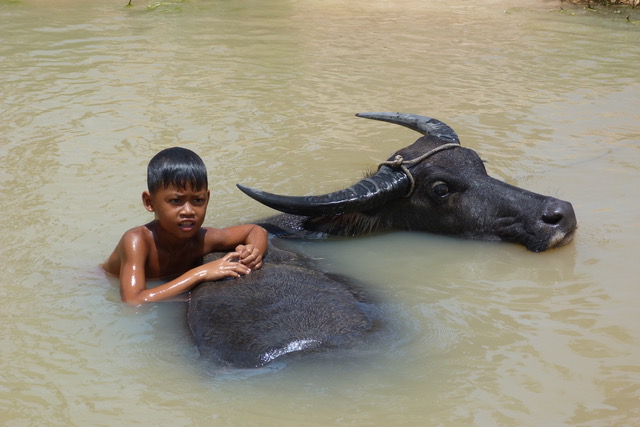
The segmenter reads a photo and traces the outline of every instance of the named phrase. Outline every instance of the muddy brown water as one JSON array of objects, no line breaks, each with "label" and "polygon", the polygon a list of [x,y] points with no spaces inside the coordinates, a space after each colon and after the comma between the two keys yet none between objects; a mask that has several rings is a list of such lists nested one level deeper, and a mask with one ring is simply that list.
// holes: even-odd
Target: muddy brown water
[{"label": "muddy brown water", "polygon": [[[170,2],[80,1],[49,2],[0,1],[0,118],[1,269],[0,420],[2,425],[452,425],[632,425],[640,423],[640,214],[638,198],[640,187],[640,29],[638,12],[590,11],[551,1],[500,0],[441,2],[243,0]],[[183,305],[168,303],[134,309],[121,305],[115,283],[97,269],[125,229],[150,220],[140,203],[146,163],[155,152],[170,145],[186,146],[200,153],[209,167],[212,197],[206,224],[220,226],[255,220],[273,212],[237,192],[235,182],[286,194],[324,193],[354,182],[395,150],[412,142],[418,135],[397,126],[354,118],[355,112],[383,110],[426,114],[443,120],[457,131],[464,145],[478,150],[491,174],[510,183],[573,202],[580,226],[574,242],[561,249],[535,255],[515,245],[465,241],[423,234],[397,233],[333,242],[304,242],[298,245],[329,270],[358,277],[379,297],[388,325],[369,349],[273,364],[261,370],[234,370],[201,362],[185,328]]]}]

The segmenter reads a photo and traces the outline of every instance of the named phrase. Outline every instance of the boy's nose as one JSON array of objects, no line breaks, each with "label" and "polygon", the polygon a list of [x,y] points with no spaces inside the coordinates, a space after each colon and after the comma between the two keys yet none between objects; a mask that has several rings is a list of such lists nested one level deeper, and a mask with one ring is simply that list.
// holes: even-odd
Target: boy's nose
[{"label": "boy's nose", "polygon": [[180,212],[181,214],[186,215],[190,215],[195,213],[195,211],[190,203],[186,202],[188,203],[184,203]]}]

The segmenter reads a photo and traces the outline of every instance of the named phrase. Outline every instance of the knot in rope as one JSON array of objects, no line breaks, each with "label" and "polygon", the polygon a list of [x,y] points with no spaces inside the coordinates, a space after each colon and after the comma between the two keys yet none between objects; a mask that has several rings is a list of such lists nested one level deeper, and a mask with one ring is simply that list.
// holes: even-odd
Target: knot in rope
[{"label": "knot in rope", "polygon": [[401,169],[407,176],[410,182],[410,188],[408,192],[404,197],[410,197],[413,193],[415,189],[415,180],[407,166],[412,166],[424,160],[438,152],[456,147],[465,148],[456,143],[449,143],[441,145],[414,159],[406,160],[399,154],[395,156],[393,160],[381,162],[378,167],[379,170],[384,165],[386,165],[397,169]]},{"label": "knot in rope", "polygon": [[391,166],[397,168],[399,168],[403,166],[404,162],[404,158],[400,155],[396,155],[393,161],[384,162],[382,163],[387,163]]}]

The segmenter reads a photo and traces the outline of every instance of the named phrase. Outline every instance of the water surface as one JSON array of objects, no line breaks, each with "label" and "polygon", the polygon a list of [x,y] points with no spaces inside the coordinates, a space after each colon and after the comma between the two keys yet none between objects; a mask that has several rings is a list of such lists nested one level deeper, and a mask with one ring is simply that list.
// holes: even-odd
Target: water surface
[{"label": "water surface", "polygon": [[[0,218],[1,310],[0,422],[4,425],[397,425],[632,425],[640,422],[640,293],[638,289],[640,236],[640,98],[638,13],[591,12],[550,1],[500,0],[440,2],[234,0],[175,2],[78,1],[50,2],[0,1],[0,137],[2,214]],[[358,277],[377,297],[388,321],[384,336],[363,351],[278,363],[261,370],[240,371],[201,363],[185,326],[183,305],[167,303],[134,309],[122,305],[114,282],[97,269],[125,230],[150,220],[140,201],[148,159],[162,148],[180,144],[201,154],[209,169],[212,197],[206,225],[221,226],[256,220],[273,212],[237,192],[235,182],[285,194],[323,193],[351,183],[418,135],[400,127],[354,118],[355,112],[383,110],[427,114],[445,121],[457,131],[464,145],[478,150],[492,175],[516,185],[571,201],[581,224],[573,244],[539,255],[514,245],[464,241],[423,234],[397,233],[336,242],[303,242],[299,247],[318,258],[326,269]]]}]

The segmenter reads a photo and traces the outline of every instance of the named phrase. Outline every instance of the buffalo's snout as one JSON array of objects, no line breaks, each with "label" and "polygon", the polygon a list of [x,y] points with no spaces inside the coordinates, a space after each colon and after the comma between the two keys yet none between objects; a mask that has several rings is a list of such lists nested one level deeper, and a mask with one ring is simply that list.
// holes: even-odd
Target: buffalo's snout
[{"label": "buffalo's snout", "polygon": [[547,224],[553,226],[557,226],[568,231],[572,230],[576,227],[577,222],[573,208],[571,203],[553,198],[546,207],[542,216],[542,221]]},{"label": "buffalo's snout", "polygon": [[574,230],[577,228],[577,220],[571,203],[561,200],[553,199],[548,202],[541,217],[542,222],[546,228],[552,230],[552,234],[547,249],[562,246],[567,243],[572,239]]}]

